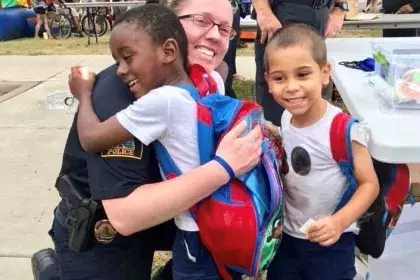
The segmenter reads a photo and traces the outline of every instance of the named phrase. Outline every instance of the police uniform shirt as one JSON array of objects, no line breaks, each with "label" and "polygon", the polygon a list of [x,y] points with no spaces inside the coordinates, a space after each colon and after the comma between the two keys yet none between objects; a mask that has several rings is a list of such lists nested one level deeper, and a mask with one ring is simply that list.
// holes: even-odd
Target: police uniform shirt
[{"label": "police uniform shirt", "polygon": [[[71,179],[85,190],[86,194],[91,196],[95,200],[102,200],[125,197],[138,187],[142,185],[160,181],[161,179],[156,159],[151,147],[144,146],[139,140],[133,139],[97,154],[85,152],[82,148],[79,141],[77,132],[76,119],[76,115],[67,140],[64,152],[62,167],[60,173],[68,175]],[[98,116],[102,121],[112,116],[120,110],[125,108],[133,102],[134,98],[128,88],[116,74],[116,67],[113,65],[98,74],[96,78],[96,82],[93,94],[93,103],[94,109]],[[146,244],[150,243],[150,238],[159,233],[149,234],[154,230],[146,230],[134,235],[142,236],[142,243]],[[59,207],[61,213],[66,217],[68,212],[68,209],[64,201],[61,201]]]}]

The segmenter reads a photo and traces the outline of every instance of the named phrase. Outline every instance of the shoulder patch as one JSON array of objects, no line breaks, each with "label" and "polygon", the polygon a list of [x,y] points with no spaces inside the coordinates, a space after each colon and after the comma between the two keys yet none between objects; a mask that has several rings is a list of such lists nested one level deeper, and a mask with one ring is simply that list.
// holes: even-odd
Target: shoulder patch
[{"label": "shoulder patch", "polygon": [[101,151],[101,156],[102,158],[115,157],[131,158],[140,160],[142,158],[143,152],[143,145],[141,142],[136,148],[136,144],[134,140],[129,140],[125,142],[125,143],[117,145],[109,149]]}]

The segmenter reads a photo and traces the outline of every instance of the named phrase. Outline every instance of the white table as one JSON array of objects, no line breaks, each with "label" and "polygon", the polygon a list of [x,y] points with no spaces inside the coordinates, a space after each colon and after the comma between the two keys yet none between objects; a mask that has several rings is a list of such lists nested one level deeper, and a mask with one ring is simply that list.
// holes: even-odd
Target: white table
[{"label": "white table", "polygon": [[[420,28],[420,14],[410,14],[400,15],[388,14],[384,14],[379,18],[371,20],[355,21],[344,21],[343,29],[393,29],[416,28]],[[241,19],[240,27],[244,30],[256,30],[257,25],[256,21],[252,19],[249,16],[244,19]]]},{"label": "white table", "polygon": [[394,110],[384,101],[374,93],[372,88],[366,84],[368,74],[360,70],[350,69],[337,64],[342,61],[358,61],[372,56],[371,42],[376,41],[387,41],[410,40],[420,45],[420,38],[346,38],[342,39],[327,39],[328,58],[332,63],[332,78],[346,106],[351,114],[360,121],[365,122],[371,131],[371,135],[369,145],[369,151],[373,157],[384,162],[395,163],[420,163],[420,110]]}]

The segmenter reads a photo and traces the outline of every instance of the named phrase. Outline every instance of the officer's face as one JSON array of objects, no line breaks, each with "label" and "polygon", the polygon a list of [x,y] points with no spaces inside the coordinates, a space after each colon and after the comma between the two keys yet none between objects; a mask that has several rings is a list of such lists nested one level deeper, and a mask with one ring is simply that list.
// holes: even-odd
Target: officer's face
[{"label": "officer's face", "polygon": [[[197,26],[200,25],[196,23],[190,18],[180,20],[183,26],[187,36],[188,42],[188,59],[190,64],[200,64],[209,72],[213,71],[218,66],[219,66],[225,55],[229,46],[229,39],[223,38],[220,34],[217,26],[213,26],[213,28],[209,30]],[[191,15],[202,15],[216,23],[232,26],[233,16],[232,7],[228,0],[203,0],[199,1],[189,1],[182,5],[178,12],[178,16]]]},{"label": "officer's face", "polygon": [[306,46],[294,46],[292,47],[277,49],[271,49],[267,54],[269,69],[265,74],[266,79],[269,87],[269,91],[277,102],[290,112],[293,116],[303,116],[307,115],[312,116],[311,111],[319,105],[322,100],[322,88],[329,83],[330,65],[327,64],[321,68],[313,58],[312,54]]},{"label": "officer's face", "polygon": [[110,49],[118,67],[117,69],[117,73],[129,87],[132,93],[138,98],[142,96],[151,90],[159,86],[162,82],[159,73],[162,64],[159,61],[158,49],[153,43],[150,37],[144,32],[133,24],[127,23],[121,23],[114,28],[111,34],[110,41]]}]

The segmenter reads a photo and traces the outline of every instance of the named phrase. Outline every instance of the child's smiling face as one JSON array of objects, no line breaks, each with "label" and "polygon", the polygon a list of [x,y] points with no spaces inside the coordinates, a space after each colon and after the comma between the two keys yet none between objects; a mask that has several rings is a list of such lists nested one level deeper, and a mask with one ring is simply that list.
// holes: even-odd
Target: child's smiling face
[{"label": "child's smiling face", "polygon": [[294,116],[305,115],[317,101],[322,100],[322,93],[323,87],[329,83],[330,67],[328,63],[323,66],[318,65],[308,47],[303,46],[293,46],[285,48],[271,49],[267,55],[269,70],[265,74],[269,88],[269,92],[273,95],[274,99]]},{"label": "child's smiling face", "polygon": [[132,23],[122,23],[115,26],[111,34],[110,41],[110,47],[112,55],[115,60],[118,67],[117,73],[129,87],[132,93],[138,98],[142,96],[151,90],[161,86],[163,82],[164,71],[163,64],[161,60],[160,47],[155,45],[149,35]]},{"label": "child's smiling face", "polygon": [[[207,31],[196,26],[191,19],[182,19],[181,21],[188,39],[188,50],[189,62],[192,64],[200,64],[209,72],[213,71],[222,61],[229,47],[229,39],[221,37],[217,26],[213,26],[213,29]],[[233,16],[232,8],[230,2],[226,0],[202,0],[200,1],[192,0],[181,6],[181,8],[178,12],[178,16],[191,15],[202,15],[216,23],[229,26],[232,26]]]}]

